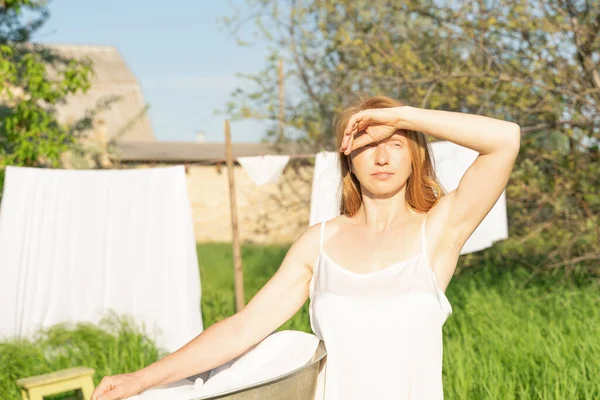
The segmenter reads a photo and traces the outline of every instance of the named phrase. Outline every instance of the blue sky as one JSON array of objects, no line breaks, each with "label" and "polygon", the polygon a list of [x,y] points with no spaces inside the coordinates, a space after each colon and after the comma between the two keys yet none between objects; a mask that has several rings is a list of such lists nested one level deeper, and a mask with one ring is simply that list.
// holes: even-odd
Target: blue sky
[{"label": "blue sky", "polygon": [[[150,104],[149,115],[157,140],[166,141],[195,141],[195,131],[205,131],[207,141],[224,142],[223,115],[215,116],[214,110],[223,109],[231,91],[245,82],[234,75],[238,72],[251,73],[259,71],[263,66],[266,53],[266,43],[260,43],[251,47],[238,47],[235,40],[217,20],[223,16],[232,15],[234,7],[245,8],[244,0],[178,0],[171,3],[154,0],[105,0],[101,1],[81,0],[54,0],[49,3],[50,18],[33,39],[38,42],[68,44],[91,44],[112,45],[117,48],[141,84],[146,102]],[[265,125],[255,121],[240,121],[232,124],[232,139],[237,142],[257,142],[264,135]],[[252,25],[247,25],[246,34],[251,35]]]}]

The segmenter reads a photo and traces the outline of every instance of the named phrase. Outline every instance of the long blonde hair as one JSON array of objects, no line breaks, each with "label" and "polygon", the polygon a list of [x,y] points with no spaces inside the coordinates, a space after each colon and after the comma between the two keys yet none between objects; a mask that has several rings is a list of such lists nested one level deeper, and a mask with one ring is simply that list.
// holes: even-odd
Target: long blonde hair
[{"label": "long blonde hair", "polygon": [[[412,172],[407,181],[406,200],[410,207],[419,212],[431,209],[446,193],[437,181],[432,161],[430,147],[423,133],[406,129],[409,149],[412,161]],[[406,105],[401,102],[386,96],[376,96],[358,95],[351,105],[339,113],[334,121],[335,143],[336,149],[340,148],[346,126],[351,116],[357,112],[368,109],[397,107]],[[362,195],[359,181],[350,170],[350,156],[338,151],[338,159],[342,176],[342,193],[340,208],[340,213],[352,216],[358,211],[362,203]]]}]

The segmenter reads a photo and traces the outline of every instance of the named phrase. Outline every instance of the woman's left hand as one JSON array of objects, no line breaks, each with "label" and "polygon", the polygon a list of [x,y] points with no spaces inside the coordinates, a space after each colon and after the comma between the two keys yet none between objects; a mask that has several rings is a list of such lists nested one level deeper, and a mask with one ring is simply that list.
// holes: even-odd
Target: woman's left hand
[{"label": "woman's left hand", "polygon": [[386,139],[394,134],[400,127],[401,120],[399,110],[405,107],[394,107],[390,108],[383,108],[362,110],[352,115],[347,124],[341,146],[340,151],[347,155],[353,150],[371,143]]}]

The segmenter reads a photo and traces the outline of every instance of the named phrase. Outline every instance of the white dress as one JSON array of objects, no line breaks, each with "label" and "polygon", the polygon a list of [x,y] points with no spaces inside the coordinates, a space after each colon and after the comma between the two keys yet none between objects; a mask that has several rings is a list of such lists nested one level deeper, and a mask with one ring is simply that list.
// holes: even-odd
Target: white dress
[{"label": "white dress", "polygon": [[411,258],[395,263],[384,269],[373,273],[355,273],[334,262],[323,249],[325,221],[321,225],[320,252],[315,264],[310,284],[310,318],[311,328],[318,338],[324,341],[327,352],[327,361],[322,374],[321,394],[316,396],[325,400],[362,400],[366,399],[423,400],[443,400],[442,373],[442,327],[453,309],[438,283],[427,257],[424,230],[426,217],[421,226],[421,252]]}]

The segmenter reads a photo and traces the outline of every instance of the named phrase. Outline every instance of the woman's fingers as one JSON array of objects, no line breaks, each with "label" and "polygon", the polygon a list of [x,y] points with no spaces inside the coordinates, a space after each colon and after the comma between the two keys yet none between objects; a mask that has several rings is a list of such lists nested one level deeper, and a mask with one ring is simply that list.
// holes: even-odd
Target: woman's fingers
[{"label": "woman's fingers", "polygon": [[358,114],[354,113],[349,119],[347,123],[345,128],[344,135],[345,138],[349,136],[351,132],[355,122],[356,116]]},{"label": "woman's fingers", "polygon": [[352,135],[352,129],[350,123],[346,126],[342,140],[340,151],[342,151],[346,149],[350,139]]},{"label": "woman's fingers", "polygon": [[144,388],[140,378],[133,374],[122,374],[118,375],[104,377],[92,394],[91,400],[122,400],[138,393]]},{"label": "woman's fingers", "polygon": [[354,114],[350,119],[348,125],[351,126],[351,130],[357,131],[361,131],[365,129],[370,124],[374,122],[378,122],[374,119],[376,109],[369,109],[367,110],[363,110]]},{"label": "woman's fingers", "polygon": [[375,141],[372,136],[369,135],[367,131],[365,131],[365,133],[361,135],[358,135],[353,141],[352,147],[350,148],[350,152],[351,151],[369,144],[374,142]]},{"label": "woman's fingers", "polygon": [[347,148],[344,150],[344,154],[348,155],[354,150],[361,147],[374,142],[375,140],[369,131],[370,127],[365,130],[357,133],[350,136],[350,141]]},{"label": "woman's fingers", "polygon": [[340,150],[346,152],[347,150],[352,148],[350,144],[352,141],[354,136],[368,127],[372,119],[370,114],[371,110],[362,110],[352,115],[349,120],[346,126],[344,133]]},{"label": "woman's fingers", "polygon": [[370,133],[371,128],[368,128],[355,135],[352,135],[352,140],[348,148],[345,152],[345,154],[349,154],[353,151],[361,147],[368,145],[377,141],[373,136],[371,131]]},{"label": "woman's fingers", "polygon": [[345,148],[344,149],[344,154],[346,155],[350,154],[352,147],[353,140],[354,136],[352,133],[349,137],[348,135],[348,142]]},{"label": "woman's fingers", "polygon": [[358,127],[358,122],[361,117],[360,113],[355,113],[357,114],[352,115],[346,127],[340,151],[344,151],[351,147],[350,144],[352,140],[354,135],[358,133],[357,125]]},{"label": "woman's fingers", "polygon": [[102,379],[100,383],[95,389],[91,396],[91,400],[108,400],[113,398],[109,396],[114,396],[114,391],[118,386],[118,382],[116,382],[115,378],[111,376],[107,376]]},{"label": "woman's fingers", "polygon": [[99,384],[92,393],[91,400],[100,400],[101,398],[100,396],[109,390],[111,386],[110,379],[111,378],[105,377],[104,377]]},{"label": "woman's fingers", "polygon": [[115,386],[111,391],[106,394],[101,395],[101,396],[99,400],[121,400],[127,396],[127,395],[123,386]]},{"label": "woman's fingers", "polygon": [[345,132],[345,136],[347,136],[351,135],[352,131],[354,131],[357,125],[357,123],[362,117],[365,112],[364,110],[356,113],[351,116],[346,126]]},{"label": "woman's fingers", "polygon": [[340,151],[345,151],[347,148],[350,140],[353,135],[353,130],[351,129],[346,131],[342,139],[341,148],[340,146]]},{"label": "woman's fingers", "polygon": [[359,148],[385,139],[392,135],[394,131],[389,129],[389,127],[382,125],[370,125],[365,128],[349,136],[349,139],[347,147],[343,149],[344,154],[348,155],[353,151]]},{"label": "woman's fingers", "polygon": [[371,114],[370,110],[367,110],[363,112],[357,117],[355,129],[358,132],[365,130],[373,121],[372,122]]},{"label": "woman's fingers", "polygon": [[350,139],[347,147],[344,153],[347,155],[351,154],[351,153],[356,147],[356,139],[364,135],[365,134],[361,132],[357,132],[350,135]]}]

